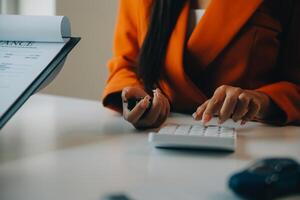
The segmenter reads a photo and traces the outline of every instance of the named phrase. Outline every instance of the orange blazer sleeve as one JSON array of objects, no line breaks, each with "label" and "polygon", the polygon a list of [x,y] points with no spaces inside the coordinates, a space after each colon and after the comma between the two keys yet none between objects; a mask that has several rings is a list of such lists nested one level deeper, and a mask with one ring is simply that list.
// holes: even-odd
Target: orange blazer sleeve
[{"label": "orange blazer sleeve", "polygon": [[290,20],[288,21],[284,36],[284,41],[282,45],[282,48],[279,61],[279,69],[277,73],[278,82],[268,85],[262,87],[257,90],[268,94],[273,101],[281,110],[283,114],[281,119],[274,117],[275,121],[270,121],[279,125],[290,124],[300,124],[300,24],[300,1],[294,1],[294,6],[288,11],[293,14],[290,16]]},{"label": "orange blazer sleeve", "polygon": [[120,112],[122,108],[121,93],[122,89],[127,86],[138,85],[142,86],[135,72],[136,70],[136,60],[138,56],[139,50],[137,30],[137,23],[138,3],[134,0],[120,0],[116,27],[114,39],[114,43],[113,58],[109,61],[108,66],[109,72],[109,76],[104,90],[102,99],[103,105],[112,109]]}]

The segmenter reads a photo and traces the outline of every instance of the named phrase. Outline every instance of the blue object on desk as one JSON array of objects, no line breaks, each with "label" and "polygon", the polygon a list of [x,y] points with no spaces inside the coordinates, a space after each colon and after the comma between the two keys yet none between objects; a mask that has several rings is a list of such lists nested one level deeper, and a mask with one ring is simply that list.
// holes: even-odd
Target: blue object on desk
[{"label": "blue object on desk", "polygon": [[106,196],[100,200],[133,200],[125,194],[121,193],[117,193],[115,194],[111,194],[107,196]]},{"label": "blue object on desk", "polygon": [[229,180],[229,187],[238,195],[247,199],[272,199],[293,194],[300,193],[300,166],[295,160],[287,158],[270,158],[266,159],[263,159],[256,162],[248,168],[242,171],[231,176]]}]

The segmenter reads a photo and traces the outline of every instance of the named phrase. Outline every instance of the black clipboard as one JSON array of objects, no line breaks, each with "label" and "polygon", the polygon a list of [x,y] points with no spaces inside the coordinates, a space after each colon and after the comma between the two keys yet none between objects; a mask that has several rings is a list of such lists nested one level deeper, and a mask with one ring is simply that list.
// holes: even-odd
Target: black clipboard
[{"label": "black clipboard", "polygon": [[69,40],[61,50],[54,58],[49,64],[36,78],[26,89],[18,98],[8,109],[3,115],[0,119],[0,131],[9,120],[20,108],[29,98],[32,95],[40,89],[43,85],[49,79],[61,69],[58,68],[62,65],[65,60],[67,56],[72,50],[79,42],[82,39],[78,37],[73,37],[69,39]]}]

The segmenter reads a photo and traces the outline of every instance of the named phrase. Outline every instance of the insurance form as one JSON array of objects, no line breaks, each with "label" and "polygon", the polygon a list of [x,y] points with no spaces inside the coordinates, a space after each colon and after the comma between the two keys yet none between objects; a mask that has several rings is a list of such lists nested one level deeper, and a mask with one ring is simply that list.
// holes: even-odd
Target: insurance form
[{"label": "insurance form", "polygon": [[57,55],[61,51],[68,41],[67,37],[71,34],[68,20],[64,17],[41,17],[19,16],[0,16],[0,117],[4,115],[5,113],[23,93],[46,68],[49,64]]},{"label": "insurance form", "polygon": [[0,107],[0,117],[19,96],[35,79],[48,65],[54,57],[58,54],[65,44],[66,43],[48,43],[26,42],[0,42]]}]

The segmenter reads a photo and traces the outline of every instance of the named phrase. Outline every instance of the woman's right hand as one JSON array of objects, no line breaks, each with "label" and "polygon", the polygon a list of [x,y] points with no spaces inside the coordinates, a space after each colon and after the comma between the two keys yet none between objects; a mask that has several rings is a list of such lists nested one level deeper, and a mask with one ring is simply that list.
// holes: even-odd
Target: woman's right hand
[{"label": "woman's right hand", "polygon": [[[151,96],[144,91],[146,90],[136,86],[131,87],[127,87],[122,90],[123,111],[123,115],[124,119],[131,123],[135,128],[139,129],[152,128],[156,128],[160,126],[164,123],[168,116],[170,112],[170,105],[168,100],[162,93],[159,89],[153,90],[153,96],[152,105],[148,113],[144,116],[143,116],[149,105],[150,104]],[[132,98],[138,99],[143,98],[131,111],[127,108],[128,104],[128,100]]]}]

